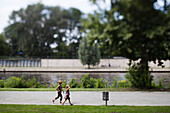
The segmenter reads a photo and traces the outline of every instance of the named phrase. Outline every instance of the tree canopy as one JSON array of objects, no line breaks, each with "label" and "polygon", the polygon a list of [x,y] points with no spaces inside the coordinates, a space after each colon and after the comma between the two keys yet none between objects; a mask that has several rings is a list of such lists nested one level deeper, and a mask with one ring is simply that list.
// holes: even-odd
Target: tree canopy
[{"label": "tree canopy", "polygon": [[159,9],[156,9],[154,5],[157,0],[117,0],[115,1],[111,0],[112,6],[110,10],[102,10],[94,14],[90,14],[84,23],[84,26],[92,42],[97,41],[101,47],[111,48],[112,55],[118,55],[123,56],[130,59],[134,61],[140,59],[142,65],[148,65],[148,61],[154,61],[158,60],[160,65],[162,64],[161,60],[166,60],[170,58],[170,26],[170,17],[169,19],[170,11],[168,10],[164,11]]},{"label": "tree canopy", "polygon": [[81,41],[80,42],[79,49],[78,54],[79,52],[79,58],[82,64],[84,65],[88,65],[88,67],[89,69],[91,64],[92,65],[94,66],[99,64],[100,60],[100,52],[98,48],[97,44],[90,44],[87,37],[83,37]]},{"label": "tree canopy", "polygon": [[[157,0],[111,0],[111,6],[110,10],[100,10],[100,12],[95,11],[95,14],[90,14],[84,23],[85,30],[91,42],[97,42],[101,47],[110,50],[107,52],[111,52],[112,55],[119,55],[130,59],[129,68],[129,72],[127,78],[132,84],[132,86],[139,88],[152,88],[152,83],[153,77],[150,72],[148,62],[153,61],[155,64],[157,60],[159,66],[163,66],[162,60],[170,59],[170,17],[170,11],[167,6],[168,2],[164,2],[165,4],[164,8],[158,8],[154,5],[157,3]],[[137,61],[138,59],[139,63],[131,65],[132,61]],[[95,0],[93,0],[93,2],[98,2]]]},{"label": "tree canopy", "polygon": [[[11,15],[10,14],[9,24],[10,25],[5,28],[5,34],[10,40],[10,42],[12,50],[11,55],[14,56],[18,55],[18,51],[23,51],[23,55],[26,56],[35,56],[39,57],[44,56],[42,57],[52,56],[54,55],[60,57],[74,55],[76,54],[75,48],[79,45],[79,40],[81,39],[82,35],[80,31],[80,20],[82,15],[81,11],[75,8],[71,8],[67,10],[59,7],[57,5],[56,7],[44,6],[43,4],[37,3],[39,4],[27,5],[29,6],[25,9],[21,9],[17,11],[13,11]],[[66,47],[66,51],[63,51],[62,47]],[[55,51],[56,53],[52,52]],[[70,46],[68,45],[71,44]]]}]

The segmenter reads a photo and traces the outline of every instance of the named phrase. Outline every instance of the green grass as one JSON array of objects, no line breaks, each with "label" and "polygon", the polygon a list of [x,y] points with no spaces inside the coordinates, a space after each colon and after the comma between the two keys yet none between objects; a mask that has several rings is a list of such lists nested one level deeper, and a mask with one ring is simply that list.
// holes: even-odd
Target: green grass
[{"label": "green grass", "polygon": [[[130,88],[71,88],[70,91],[168,91],[169,93],[170,89],[144,89]],[[55,91],[55,88],[0,88],[0,91]],[[64,88],[63,88],[64,90],[66,89]]]},{"label": "green grass", "polygon": [[[143,89],[129,88],[72,88],[69,90],[74,91],[170,91],[170,90],[166,89],[162,90],[158,89]],[[55,88],[0,88],[0,91],[55,91]],[[64,87],[63,89],[65,89]]]},{"label": "green grass", "polygon": [[71,106],[65,105],[64,106],[58,105],[2,105],[1,103],[0,108],[0,112],[3,113],[37,113],[170,113],[170,106],[85,106],[75,105]]}]

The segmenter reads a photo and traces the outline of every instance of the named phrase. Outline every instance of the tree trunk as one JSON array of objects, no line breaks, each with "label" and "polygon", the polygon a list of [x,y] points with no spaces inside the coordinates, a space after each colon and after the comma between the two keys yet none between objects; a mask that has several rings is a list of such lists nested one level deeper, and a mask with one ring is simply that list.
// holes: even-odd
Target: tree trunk
[{"label": "tree trunk", "polygon": [[88,69],[90,69],[90,65],[88,65]]}]

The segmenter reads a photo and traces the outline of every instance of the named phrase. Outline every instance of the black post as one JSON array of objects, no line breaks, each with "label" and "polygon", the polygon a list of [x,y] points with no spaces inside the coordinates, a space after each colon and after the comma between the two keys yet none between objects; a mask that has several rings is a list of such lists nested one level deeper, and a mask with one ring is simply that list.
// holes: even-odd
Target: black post
[{"label": "black post", "polygon": [[109,92],[103,92],[103,99],[105,102],[105,103],[107,107],[107,102],[109,99]]},{"label": "black post", "polygon": [[107,105],[107,99],[106,101],[106,107]]}]

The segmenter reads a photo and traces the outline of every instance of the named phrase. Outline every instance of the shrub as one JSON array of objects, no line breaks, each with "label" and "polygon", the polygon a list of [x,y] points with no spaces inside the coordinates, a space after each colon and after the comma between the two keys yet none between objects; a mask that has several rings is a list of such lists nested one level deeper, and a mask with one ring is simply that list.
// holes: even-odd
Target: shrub
[{"label": "shrub", "polygon": [[49,87],[51,88],[55,88],[56,87],[52,84],[51,83]]},{"label": "shrub", "polygon": [[3,88],[4,88],[4,80],[0,80],[0,87]]},{"label": "shrub", "polygon": [[127,75],[125,76],[128,81],[132,84],[132,87],[141,88],[150,88],[152,87],[152,83],[153,77],[150,72],[148,67],[147,69],[143,67],[139,64],[135,64],[129,68],[129,71]]},{"label": "shrub", "polygon": [[155,88],[159,86],[156,85],[156,81],[154,79],[152,82],[152,87]]},{"label": "shrub", "polygon": [[43,84],[45,85],[41,85],[41,88],[49,88],[49,84]]},{"label": "shrub", "polygon": [[163,84],[162,86],[163,79],[160,79],[158,84],[158,88],[164,88]]},{"label": "shrub", "polygon": [[72,79],[69,83],[70,87],[73,88],[80,88],[80,83],[78,83],[76,79],[72,78]]},{"label": "shrub", "polygon": [[96,79],[95,79],[91,77],[89,77],[89,74],[85,74],[81,79],[81,87],[84,88],[92,88],[96,87]]},{"label": "shrub", "polygon": [[90,78],[89,84],[88,88],[95,88],[96,86],[96,79],[92,78]]},{"label": "shrub", "polygon": [[89,74],[85,74],[81,79],[81,87],[84,88],[88,88],[89,84]]},{"label": "shrub", "polygon": [[125,80],[122,80],[118,82],[118,87],[121,88],[125,88],[130,87],[129,84],[129,82]]},{"label": "shrub", "polygon": [[[65,88],[67,84],[66,80],[65,79],[62,83],[62,88]],[[58,84],[57,85],[58,87]]]},{"label": "shrub", "polygon": [[103,78],[99,78],[98,80],[97,78],[96,87],[97,88],[104,88],[105,86],[105,82],[103,82]]},{"label": "shrub", "polygon": [[19,87],[20,83],[20,78],[12,76],[13,77],[8,78],[4,84],[4,87],[7,88],[19,88],[20,86]]},{"label": "shrub", "polygon": [[117,88],[117,82],[115,77],[114,76],[113,81],[112,88]]},{"label": "shrub", "polygon": [[32,79],[28,79],[27,84],[26,82],[27,87],[32,88],[30,87],[35,88],[36,86],[36,80],[35,75]]},{"label": "shrub", "polygon": [[20,80],[20,84],[19,87],[22,88],[27,88],[26,83],[25,85],[26,81],[24,79],[25,76],[23,76],[25,75],[21,76]]}]

